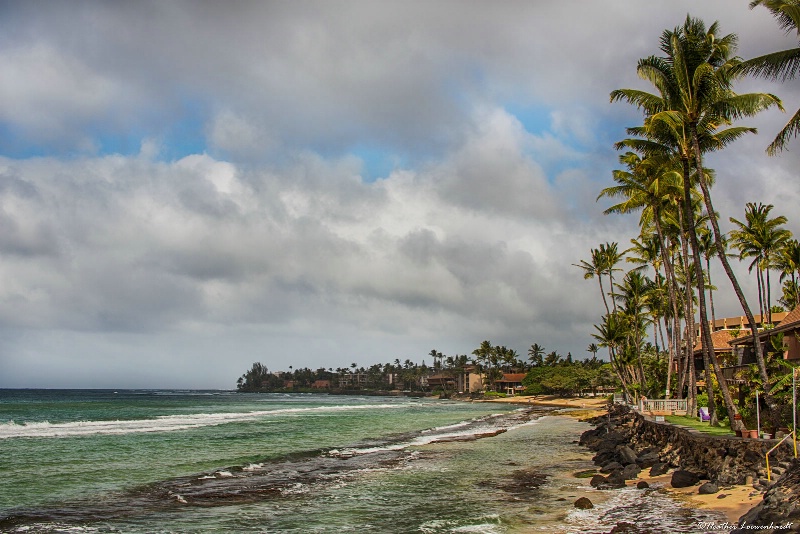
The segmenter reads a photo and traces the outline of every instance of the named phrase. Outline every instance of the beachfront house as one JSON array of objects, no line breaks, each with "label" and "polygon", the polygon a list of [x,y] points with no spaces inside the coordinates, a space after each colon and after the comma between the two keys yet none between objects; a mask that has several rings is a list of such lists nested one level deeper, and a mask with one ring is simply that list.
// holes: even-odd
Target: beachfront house
[{"label": "beachfront house", "polygon": [[496,380],[495,384],[496,388],[496,391],[505,393],[512,396],[523,392],[525,388],[522,384],[522,380],[526,377],[526,373],[504,373],[500,379]]}]

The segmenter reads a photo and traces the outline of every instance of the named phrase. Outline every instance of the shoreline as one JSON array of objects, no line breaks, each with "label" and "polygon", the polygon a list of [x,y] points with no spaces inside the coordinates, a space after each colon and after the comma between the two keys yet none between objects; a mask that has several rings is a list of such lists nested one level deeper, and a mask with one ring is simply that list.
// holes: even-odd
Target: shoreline
[{"label": "shoreline", "polygon": [[485,399],[474,400],[474,402],[481,402],[507,404],[515,404],[532,408],[542,407],[555,408],[561,408],[561,410],[555,410],[553,415],[559,415],[582,419],[588,419],[608,414],[608,398],[604,397],[561,397],[554,395],[537,395],[533,396],[520,395],[512,397]]},{"label": "shoreline", "polygon": [[[683,506],[717,512],[724,515],[728,524],[738,527],[741,517],[762,501],[763,494],[748,485],[738,485],[722,486],[719,492],[714,494],[700,494],[698,485],[682,488],[674,488],[671,484],[672,472],[676,469],[672,469],[666,474],[651,477],[646,468],[635,479],[626,481],[626,487],[635,487],[640,482],[645,482],[667,498],[677,501]],[[534,408],[540,407],[562,408],[551,413],[551,415],[585,420],[608,414],[608,399],[603,397],[565,398],[552,395],[548,396],[520,396],[481,400],[476,402],[512,404]],[[605,500],[617,490],[611,489],[595,489],[592,493]],[[600,467],[596,467],[598,474]]]},{"label": "shoreline", "polygon": [[[739,525],[739,519],[762,500],[763,495],[749,486],[744,485],[726,486],[720,489],[719,493],[706,495],[698,493],[698,486],[692,486],[684,488],[674,488],[671,484],[671,473],[652,477],[644,471],[639,477],[631,482],[635,485],[642,480],[652,486],[658,484],[658,489],[669,497],[679,501],[686,507],[693,507],[722,513],[726,516],[727,522],[733,525]],[[597,490],[601,491],[615,491],[613,490]]]}]

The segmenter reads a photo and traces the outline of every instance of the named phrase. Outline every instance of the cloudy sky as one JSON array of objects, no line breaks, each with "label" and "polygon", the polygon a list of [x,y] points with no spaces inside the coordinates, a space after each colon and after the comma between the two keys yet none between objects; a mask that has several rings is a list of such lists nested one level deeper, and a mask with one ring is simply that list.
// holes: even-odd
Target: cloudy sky
[{"label": "cloudy sky", "polygon": [[[740,36],[739,55],[747,57],[797,45],[795,37],[783,35],[765,9],[748,10],[748,0],[484,2],[475,1],[109,2],[45,2],[0,1],[0,371],[0,387],[151,387],[230,388],[254,360],[273,368],[363,365],[409,358],[419,362],[433,348],[450,355],[471,352],[484,338],[525,352],[533,342],[583,358],[602,308],[597,286],[573,266],[602,241],[626,243],[636,234],[636,217],[602,216],[606,204],[594,202],[617,163],[611,144],[642,118],[630,105],[609,103],[608,92],[621,87],[646,87],[634,74],[637,59],[657,52],[659,33],[680,24],[689,12]],[[800,234],[797,140],[781,157],[768,158],[763,150],[788,117],[775,110],[749,122],[761,131],[707,161],[719,173],[714,195],[723,220],[742,215],[746,201],[772,202]],[[778,93],[791,112],[800,107],[800,84],[773,85],[754,79],[737,88]],[[719,292],[718,315],[738,315],[732,299]]]}]

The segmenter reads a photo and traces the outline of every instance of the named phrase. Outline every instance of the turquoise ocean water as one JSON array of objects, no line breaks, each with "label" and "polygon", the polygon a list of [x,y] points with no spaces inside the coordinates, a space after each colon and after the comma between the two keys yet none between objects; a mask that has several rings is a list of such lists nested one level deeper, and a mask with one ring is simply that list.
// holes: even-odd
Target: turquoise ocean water
[{"label": "turquoise ocean water", "polygon": [[[656,507],[640,492],[626,491],[600,495],[570,473],[591,467],[590,454],[574,443],[587,424],[506,405],[388,397],[262,394],[210,391],[0,390],[0,532],[426,532],[605,532],[620,521],[659,521],[667,508],[681,532],[703,516],[662,498]],[[571,507],[575,498],[587,495],[599,505],[593,510],[580,512]]]}]

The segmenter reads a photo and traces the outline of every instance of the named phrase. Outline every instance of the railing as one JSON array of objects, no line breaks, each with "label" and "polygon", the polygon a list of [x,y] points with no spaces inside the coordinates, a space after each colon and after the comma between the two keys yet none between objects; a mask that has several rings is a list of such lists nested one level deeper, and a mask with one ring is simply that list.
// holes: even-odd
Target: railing
[{"label": "railing", "polygon": [[688,412],[688,399],[642,399],[640,405],[641,411],[660,412],[672,412],[679,411]]},{"label": "railing", "polygon": [[776,449],[785,441],[791,436],[794,440],[795,444],[794,451],[794,455],[797,459],[797,451],[795,435],[796,430],[784,436],[784,437],[780,442],[773,447],[765,454],[766,464],[767,480],[771,482],[771,473],[769,463],[769,454],[773,452]]}]

